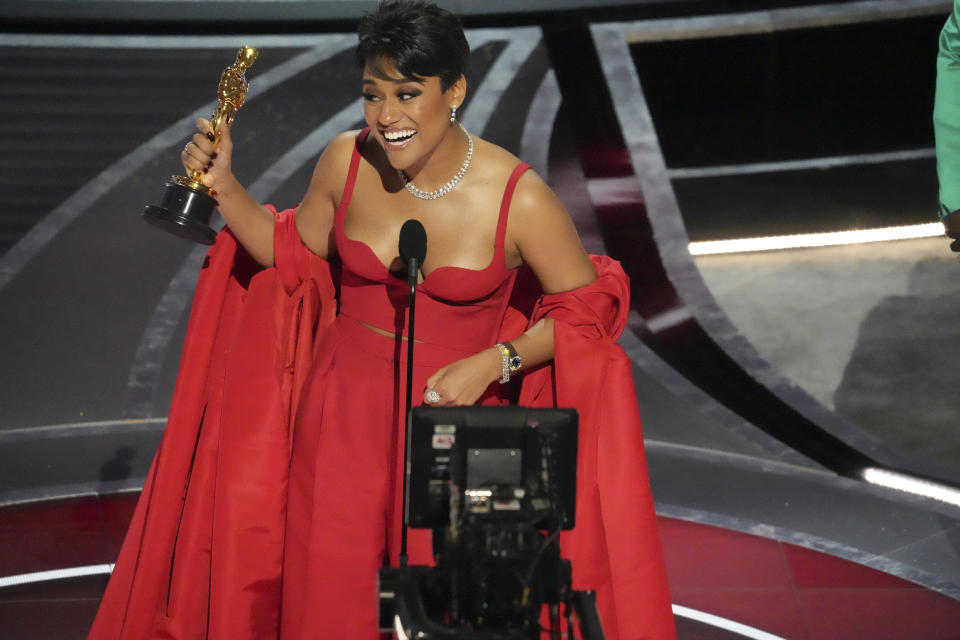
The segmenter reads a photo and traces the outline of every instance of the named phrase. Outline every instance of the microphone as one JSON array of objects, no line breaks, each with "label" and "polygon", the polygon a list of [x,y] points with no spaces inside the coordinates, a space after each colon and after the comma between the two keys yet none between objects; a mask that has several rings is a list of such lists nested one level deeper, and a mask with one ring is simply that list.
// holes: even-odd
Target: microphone
[{"label": "microphone", "polygon": [[426,233],[422,224],[414,219],[409,219],[402,225],[399,237],[399,253],[400,257],[408,267],[408,277],[411,287],[415,287],[417,278],[416,273],[422,265],[426,255],[427,243]]},{"label": "microphone", "polygon": [[407,264],[409,291],[409,301],[407,345],[406,412],[404,447],[404,478],[400,550],[399,555],[399,563],[401,567],[407,566],[407,529],[409,498],[409,454],[411,446],[412,416],[412,393],[415,299],[417,280],[417,273],[425,258],[427,246],[426,231],[418,220],[410,219],[403,224],[400,231],[398,248],[401,259]]}]

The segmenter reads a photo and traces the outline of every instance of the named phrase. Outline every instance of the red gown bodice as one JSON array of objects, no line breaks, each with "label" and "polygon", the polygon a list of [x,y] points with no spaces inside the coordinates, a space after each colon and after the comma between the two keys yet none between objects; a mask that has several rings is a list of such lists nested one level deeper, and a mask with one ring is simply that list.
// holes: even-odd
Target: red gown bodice
[{"label": "red gown bodice", "polygon": [[[475,353],[494,344],[512,289],[516,271],[506,269],[504,244],[509,208],[517,182],[530,165],[519,163],[510,176],[501,201],[493,257],[488,266],[482,269],[471,269],[452,266],[437,267],[427,274],[417,288],[416,307],[416,339]],[[404,275],[391,272],[365,243],[349,238],[344,229],[344,221],[351,201],[361,156],[360,150],[370,130],[364,129],[357,137],[341,202],[335,214],[334,225],[336,246],[342,262],[340,305],[340,314],[397,335],[407,335],[407,318],[408,290]]]}]

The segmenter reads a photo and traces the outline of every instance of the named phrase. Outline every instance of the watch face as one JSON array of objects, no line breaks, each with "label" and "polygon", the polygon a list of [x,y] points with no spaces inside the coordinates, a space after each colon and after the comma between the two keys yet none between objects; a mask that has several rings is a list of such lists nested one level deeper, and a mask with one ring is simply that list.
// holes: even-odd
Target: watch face
[{"label": "watch face", "polygon": [[509,367],[511,371],[516,371],[520,369],[522,365],[522,361],[519,355],[509,358]]}]

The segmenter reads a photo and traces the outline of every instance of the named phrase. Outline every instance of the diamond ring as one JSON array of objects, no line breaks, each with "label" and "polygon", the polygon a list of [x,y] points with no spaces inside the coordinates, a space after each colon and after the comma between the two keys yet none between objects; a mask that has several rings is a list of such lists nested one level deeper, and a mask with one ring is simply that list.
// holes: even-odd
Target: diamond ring
[{"label": "diamond ring", "polygon": [[441,399],[439,393],[435,390],[429,387],[424,394],[424,400],[427,404],[431,404],[438,403]]}]

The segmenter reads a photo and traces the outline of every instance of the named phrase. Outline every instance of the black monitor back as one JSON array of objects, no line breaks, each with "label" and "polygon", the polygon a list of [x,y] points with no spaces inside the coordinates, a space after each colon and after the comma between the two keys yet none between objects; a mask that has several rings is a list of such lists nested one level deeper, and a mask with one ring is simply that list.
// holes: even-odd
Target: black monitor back
[{"label": "black monitor back", "polygon": [[[544,409],[511,406],[507,407],[458,407],[444,408],[418,407],[413,410],[410,461],[407,482],[409,492],[407,522],[413,528],[436,528],[448,525],[451,511],[451,490],[457,503],[453,507],[455,515],[470,511],[476,517],[507,521],[528,517],[530,513],[547,514],[538,525],[546,529],[571,529],[575,521],[576,466],[577,456],[577,412],[572,409]],[[492,493],[486,512],[476,498],[464,499],[468,495],[485,494],[489,489]]]}]

